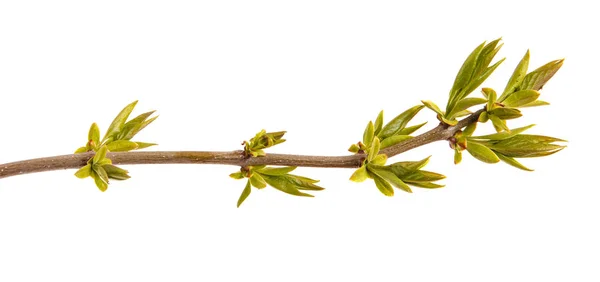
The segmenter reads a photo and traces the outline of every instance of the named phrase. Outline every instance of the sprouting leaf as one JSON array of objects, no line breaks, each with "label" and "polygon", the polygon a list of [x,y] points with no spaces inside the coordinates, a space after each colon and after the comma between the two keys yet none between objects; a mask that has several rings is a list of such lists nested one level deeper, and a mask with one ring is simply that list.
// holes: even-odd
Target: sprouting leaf
[{"label": "sprouting leaf", "polygon": [[239,172],[231,173],[229,176],[234,179],[238,179],[237,180],[245,178],[245,176],[241,171],[237,171]]},{"label": "sprouting leaf", "polygon": [[455,149],[454,160],[454,164],[459,164],[462,160],[462,153],[459,148],[455,148],[454,151]]},{"label": "sprouting leaf", "polygon": [[102,165],[94,164],[92,164],[92,169],[99,178],[103,181],[108,184],[109,182],[108,174]]},{"label": "sprouting leaf", "polygon": [[251,185],[250,181],[247,181],[247,183],[239,198],[237,204],[238,209],[240,206],[250,194],[251,192]]},{"label": "sprouting leaf", "polygon": [[114,152],[124,152],[134,150],[138,148],[138,144],[135,142],[130,141],[126,140],[116,140],[118,141],[113,141],[108,143],[106,146],[109,151]]},{"label": "sprouting leaf", "polygon": [[489,140],[501,140],[510,138],[527,130],[536,125],[532,124],[527,126],[513,129],[508,132],[503,132],[487,135],[470,137],[469,139],[473,139],[482,140],[486,139]]},{"label": "sprouting leaf", "polygon": [[366,166],[361,166],[361,167],[354,171],[355,172],[351,175],[350,180],[354,182],[361,182],[365,181],[368,177],[368,172],[367,174]]},{"label": "sprouting leaf", "polygon": [[483,94],[487,99],[486,111],[487,109],[488,111],[494,109],[494,107],[497,97],[497,95],[494,89],[490,88],[483,88],[482,91]]},{"label": "sprouting leaf", "polygon": [[387,155],[383,154],[378,154],[377,156],[373,158],[370,162],[371,164],[380,165],[384,166],[387,160]]},{"label": "sprouting leaf", "polygon": [[378,115],[375,122],[374,127],[374,134],[375,136],[379,134],[379,133],[382,129],[383,125],[383,109]]},{"label": "sprouting leaf", "polygon": [[80,147],[73,153],[76,154],[83,153],[87,152],[87,148],[85,147]]},{"label": "sprouting leaf", "polygon": [[409,139],[413,138],[412,136],[404,135],[394,135],[385,139],[380,143],[381,149],[386,149],[384,148],[390,147],[397,144]]},{"label": "sprouting leaf", "polygon": [[152,146],[159,145],[155,143],[138,142],[136,140],[135,142],[137,145],[137,150],[138,150]]},{"label": "sprouting leaf", "polygon": [[108,187],[108,183],[104,181],[93,171],[92,171],[91,175],[96,185],[99,189],[100,191],[104,192],[106,191]]},{"label": "sprouting leaf", "polygon": [[300,176],[288,174],[284,175],[279,175],[281,178],[295,185],[296,185],[297,189],[302,190],[320,191],[326,189],[320,186],[313,184],[318,182],[318,180],[315,180],[308,178]]},{"label": "sprouting leaf", "polygon": [[125,180],[130,178],[129,174],[128,176],[128,171],[120,168],[116,166],[109,164],[104,164],[106,165],[102,165],[102,167],[106,172],[108,176],[108,178],[118,180]]},{"label": "sprouting leaf", "polygon": [[102,146],[96,153],[94,157],[93,158],[93,163],[98,163],[102,160],[106,158],[107,150],[107,146]]},{"label": "sprouting leaf", "polygon": [[464,136],[468,137],[472,135],[476,129],[477,125],[477,123],[475,122],[473,122],[471,123],[465,127],[466,128],[462,131]]},{"label": "sprouting leaf", "polygon": [[409,186],[405,183],[392,172],[389,168],[384,166],[374,165],[369,164],[367,169],[373,174],[374,174],[388,181],[394,186],[409,193],[413,193]]},{"label": "sprouting leaf", "polygon": [[502,130],[506,131],[510,131],[510,130],[506,124],[506,122],[498,117],[492,114],[488,114],[488,118],[492,121],[493,125],[496,130],[496,131],[501,132]]},{"label": "sprouting leaf", "polygon": [[388,182],[376,174],[372,174],[372,176],[376,185],[380,192],[387,196],[391,196],[390,197],[394,195],[394,191],[392,187],[389,182]]},{"label": "sprouting leaf", "polygon": [[368,146],[370,146],[374,136],[374,126],[372,122],[370,120],[363,134],[363,143]]},{"label": "sprouting leaf", "polygon": [[481,113],[478,118],[478,122],[484,123],[488,121],[489,118],[487,112],[485,111]]},{"label": "sprouting leaf", "polygon": [[410,183],[419,182],[432,182],[441,180],[446,178],[447,177],[441,174],[428,171],[420,170],[418,170],[402,177],[401,179],[406,182],[412,182]]},{"label": "sprouting leaf", "polygon": [[552,137],[533,135],[520,134],[507,139],[501,140],[491,144],[490,148],[508,157],[522,158],[529,157],[538,157],[550,155],[564,149],[564,146],[552,144],[554,142],[564,142],[564,140]]},{"label": "sprouting leaf", "polygon": [[475,142],[469,142],[467,147],[467,151],[474,157],[479,160],[486,163],[495,163],[499,162],[499,158],[498,157],[492,150],[485,146],[477,143]]},{"label": "sprouting leaf", "polygon": [[120,131],[127,120],[127,119],[133,110],[136,105],[138,101],[136,100],[125,107],[115,118],[109,127],[103,139],[103,141],[111,137]]},{"label": "sprouting leaf", "polygon": [[423,107],[422,105],[418,105],[411,108],[402,113],[396,117],[384,126],[378,136],[381,139],[385,139],[393,135],[395,135],[400,131],[405,128],[408,123]]},{"label": "sprouting leaf", "polygon": [[518,109],[512,108],[497,108],[490,111],[488,113],[499,118],[503,120],[508,120],[518,118],[522,116],[522,114]]},{"label": "sprouting leaf", "polygon": [[428,108],[433,111],[439,115],[443,116],[444,114],[444,113],[434,102],[427,100],[422,100],[421,102]]},{"label": "sprouting leaf", "polygon": [[396,133],[396,135],[409,135],[416,131],[426,124],[428,122],[425,122],[420,124],[408,127],[405,128]]},{"label": "sprouting leaf", "polygon": [[75,176],[81,179],[89,177],[91,174],[91,166],[92,165],[88,164],[78,170],[75,174]]},{"label": "sprouting leaf", "polygon": [[95,123],[93,123],[90,128],[88,134],[88,141],[89,141],[93,142],[94,146],[99,146],[100,144],[100,131],[98,125]]},{"label": "sprouting leaf", "polygon": [[299,191],[298,186],[292,183],[286,179],[281,176],[280,176],[263,175],[264,180],[272,187],[281,191],[292,195],[309,197],[313,197],[313,195],[312,195]]},{"label": "sprouting leaf", "polygon": [[525,89],[540,90],[544,86],[546,82],[550,80],[554,75],[561,67],[563,65],[564,59],[552,61],[542,66],[526,75],[520,85],[520,89]]},{"label": "sprouting leaf", "polygon": [[397,162],[393,164],[389,165],[390,169],[399,177],[401,178],[406,175],[422,168],[428,163],[431,156],[428,157],[419,161],[409,161]]},{"label": "sprouting leaf", "polygon": [[[474,78],[469,84],[464,92],[467,95],[473,91],[483,83],[495,70],[501,63],[505,61],[504,57],[497,62],[493,65],[487,68],[478,78]],[[465,95],[462,96],[465,97]]]},{"label": "sprouting leaf", "polygon": [[540,95],[539,91],[533,90],[523,90],[512,93],[509,97],[502,102],[505,106],[510,107],[518,107],[534,102]]},{"label": "sprouting leaf", "polygon": [[496,154],[499,158],[502,161],[514,167],[527,171],[534,171],[531,169],[526,167],[513,158],[505,156],[497,152],[496,153]]},{"label": "sprouting leaf", "polygon": [[272,175],[282,175],[287,174],[292,171],[296,169],[298,167],[292,166],[288,166],[286,167],[265,167],[257,170],[255,171],[259,171],[261,174]]},{"label": "sprouting leaf", "polygon": [[158,116],[145,120],[155,111],[151,111],[140,115],[134,119],[127,122],[123,127],[118,136],[118,140],[129,140],[151,123],[158,118]]},{"label": "sprouting leaf", "polygon": [[371,161],[377,156],[380,150],[380,143],[379,138],[375,137],[374,138],[368,153],[368,160]]},{"label": "sprouting leaf", "polygon": [[421,188],[432,189],[436,189],[445,187],[444,185],[428,182],[407,182],[407,184],[417,187]]},{"label": "sprouting leaf", "polygon": [[544,106],[549,105],[551,104],[545,101],[537,100],[536,101],[523,105],[519,106],[522,108],[527,107],[531,107]]},{"label": "sprouting leaf", "polygon": [[360,147],[358,145],[354,144],[352,144],[348,150],[350,152],[354,153],[358,153],[360,151]]},{"label": "sprouting leaf", "polygon": [[250,178],[251,185],[259,189],[265,188],[266,187],[266,183],[264,178],[258,173],[254,173]]},{"label": "sprouting leaf", "polygon": [[477,59],[485,45],[485,42],[475,48],[467,58],[461,67],[459,71],[456,76],[454,84],[450,92],[449,104],[447,110],[449,111],[453,108],[455,103],[463,97],[459,97],[467,86],[471,80],[477,64]]},{"label": "sprouting leaf", "polygon": [[498,98],[498,102],[502,102],[518,89],[525,76],[526,76],[529,63],[530,54],[528,49],[526,53],[515,69],[511,77],[508,82],[502,95]]},{"label": "sprouting leaf", "polygon": [[466,98],[461,100],[460,100],[452,110],[445,117],[451,119],[457,116],[455,115],[460,112],[468,109],[471,107],[478,105],[483,104],[487,102],[487,100],[482,98]]}]

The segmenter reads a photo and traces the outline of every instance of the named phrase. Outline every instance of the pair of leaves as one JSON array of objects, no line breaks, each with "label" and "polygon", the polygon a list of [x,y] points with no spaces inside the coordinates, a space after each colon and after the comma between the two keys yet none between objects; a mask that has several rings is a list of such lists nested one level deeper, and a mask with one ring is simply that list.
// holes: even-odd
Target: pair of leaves
[{"label": "pair of leaves", "polygon": [[127,171],[116,166],[112,165],[112,161],[106,157],[108,151],[107,146],[102,146],[96,153],[93,158],[90,159],[85,166],[79,169],[75,174],[76,177],[83,179],[83,178],[92,177],[97,187],[103,192],[107,190],[109,182],[109,179],[122,180],[130,178]]},{"label": "pair of leaves", "polygon": [[102,139],[100,139],[100,131],[98,126],[95,122],[91,126],[88,133],[88,141],[85,146],[78,148],[74,153],[82,153],[90,151],[98,151],[100,147],[106,145],[108,150],[112,152],[122,152],[146,148],[157,144],[151,143],[130,141],[134,136],[147,126],[154,121],[158,116],[150,118],[150,117],[155,111],[146,112],[128,121],[127,120],[138,101],[134,101],[121,110],[121,111],[112,122],[107,131]]},{"label": "pair of leaves", "polygon": [[[424,106],[419,105],[411,108],[398,115],[384,126],[383,123],[383,110],[379,113],[374,123],[370,120],[364,131],[362,141],[356,144],[352,144],[348,150],[353,153],[365,153],[373,157],[377,156],[379,150],[393,146],[411,138],[410,134],[421,128],[425,123],[407,127],[408,123],[414,118],[423,107]],[[373,154],[373,146],[374,141],[379,143],[378,149]]]},{"label": "pair of leaves", "polygon": [[297,196],[312,197],[314,196],[312,195],[301,191],[317,191],[324,190],[324,188],[316,185],[319,181],[301,176],[288,174],[297,168],[295,167],[280,167],[254,166],[253,167],[243,168],[238,172],[230,174],[230,178],[239,179],[248,178],[247,183],[238,200],[237,205],[239,207],[251,193],[251,187],[262,189],[268,185],[285,193]]},{"label": "pair of leaves", "polygon": [[242,144],[244,145],[244,151],[247,156],[252,156],[256,157],[261,156],[265,156],[265,153],[263,149],[265,149],[281,143],[285,142],[286,140],[282,138],[287,131],[271,132],[268,133],[263,129],[252,138],[248,141],[244,141]]},{"label": "pair of leaves", "polygon": [[501,39],[497,39],[487,44],[484,42],[475,48],[467,58],[457,74],[452,88],[450,92],[448,103],[445,112],[441,111],[437,106],[427,106],[438,114],[438,119],[447,124],[452,125],[456,124],[456,118],[465,115],[468,108],[476,105],[485,103],[485,101],[473,100],[463,101],[467,96],[481,85],[494,71],[504,60],[504,58],[490,66],[491,62],[503,44],[498,44]]},{"label": "pair of leaves", "polygon": [[412,193],[410,186],[433,189],[444,187],[433,182],[446,178],[444,176],[437,173],[421,170],[429,161],[429,157],[420,161],[412,162],[399,162],[386,166],[369,163],[356,170],[349,179],[355,182],[362,182],[369,178],[373,179],[377,187],[381,193],[387,196],[394,196],[393,186],[409,193]]}]

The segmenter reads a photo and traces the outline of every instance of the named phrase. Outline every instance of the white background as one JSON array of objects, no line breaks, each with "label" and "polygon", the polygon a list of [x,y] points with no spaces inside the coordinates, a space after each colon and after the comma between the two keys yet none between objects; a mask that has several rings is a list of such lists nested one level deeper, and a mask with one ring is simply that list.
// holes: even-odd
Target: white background
[{"label": "white background", "polygon": [[[103,133],[118,110],[135,99],[141,100],[134,114],[157,108],[160,118],[140,134],[138,140],[161,144],[150,150],[232,150],[261,129],[288,131],[287,141],[269,152],[343,156],[348,146],[361,138],[364,126],[383,108],[387,120],[426,98],[444,106],[455,75],[467,54],[482,41],[502,37],[505,45],[499,55],[508,59],[484,85],[502,90],[513,69],[527,49],[531,48],[531,70],[553,59],[567,57],[564,66],[541,94],[552,106],[524,110],[525,116],[509,125],[539,124],[529,132],[569,139],[568,148],[548,158],[522,160],[537,171],[529,173],[502,164],[486,165],[465,154],[462,165],[452,165],[452,152],[445,143],[435,143],[398,156],[392,160],[417,160],[433,154],[428,169],[448,175],[441,190],[416,189],[412,195],[398,191],[392,199],[381,195],[372,183],[354,184],[347,180],[352,170],[299,168],[296,173],[319,179],[326,189],[313,198],[293,197],[271,189],[255,190],[239,210],[234,206],[245,183],[227,177],[236,167],[184,165],[127,166],[133,179],[112,183],[105,194],[98,191],[91,180],[75,179],[73,169],[0,179],[0,281],[399,281],[600,281],[600,250],[598,224],[597,144],[598,62],[597,16],[590,3],[574,1],[507,2],[459,1],[430,2],[286,1],[100,1],[1,1],[0,10],[0,163],[69,153],[85,143],[90,123],[98,122]],[[430,121],[428,128],[435,126],[434,114],[424,110],[414,121]]]}]

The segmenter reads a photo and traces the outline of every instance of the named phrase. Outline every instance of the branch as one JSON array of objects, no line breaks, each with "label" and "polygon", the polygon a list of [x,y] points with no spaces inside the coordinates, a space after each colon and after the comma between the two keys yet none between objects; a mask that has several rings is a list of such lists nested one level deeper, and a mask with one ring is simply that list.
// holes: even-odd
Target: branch
[{"label": "branch", "polygon": [[[281,154],[268,154],[263,157],[245,157],[243,151],[237,150],[228,152],[178,151],[130,152],[109,153],[107,157],[115,164],[129,165],[134,164],[215,164],[241,166],[266,165],[332,168],[359,168],[366,156],[362,154],[343,156],[312,156]],[[0,178],[32,173],[48,171],[80,168],[86,165],[87,161],[94,156],[94,152],[73,154],[34,159],[15,162],[0,165]],[[462,128],[471,123],[476,122],[479,115],[483,110],[479,110],[461,121],[455,126],[450,127],[442,123],[429,131],[410,139],[385,149],[380,152],[391,157],[415,148],[437,141],[446,140],[451,137]]]}]

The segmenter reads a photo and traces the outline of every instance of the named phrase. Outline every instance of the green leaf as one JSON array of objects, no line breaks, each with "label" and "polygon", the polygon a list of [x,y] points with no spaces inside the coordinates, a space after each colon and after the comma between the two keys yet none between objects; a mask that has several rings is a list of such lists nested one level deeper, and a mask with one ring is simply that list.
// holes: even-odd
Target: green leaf
[{"label": "green leaf", "polygon": [[487,103],[486,108],[488,111],[493,109],[495,108],[495,104],[497,97],[497,95],[494,89],[490,88],[483,88],[482,91],[483,95],[487,98]]},{"label": "green leaf", "polygon": [[519,107],[533,102],[537,100],[540,95],[539,91],[533,90],[522,90],[513,93],[505,99],[502,103],[503,104],[508,107]]},{"label": "green leaf", "polygon": [[256,170],[258,171],[262,174],[273,175],[282,175],[287,174],[297,168],[296,166],[289,166],[285,167],[267,167]]},{"label": "green leaf", "polygon": [[250,178],[251,185],[259,189],[265,188],[267,183],[266,183],[264,178],[258,173],[253,173],[251,177]]},{"label": "green leaf", "polygon": [[532,124],[527,126],[513,129],[508,132],[503,132],[487,135],[470,137],[469,140],[475,139],[480,140],[485,140],[483,139],[492,140],[501,140],[510,138],[527,130],[536,125]]},{"label": "green leaf", "polygon": [[390,197],[394,195],[394,191],[392,187],[389,182],[388,182],[376,174],[372,174],[374,181],[376,185],[380,192],[387,196],[391,196]]},{"label": "green leaf", "polygon": [[264,180],[271,186],[276,189],[289,194],[299,196],[309,197],[313,197],[314,196],[300,191],[299,192],[298,186],[292,183],[283,177],[279,176],[263,175]]},{"label": "green leaf", "polygon": [[454,160],[454,164],[459,164],[462,160],[462,153],[459,148],[455,148],[454,151],[455,149]]},{"label": "green leaf", "polygon": [[438,114],[443,116],[444,114],[444,113],[434,102],[427,100],[422,100],[421,102],[428,108]]},{"label": "green leaf", "polygon": [[247,181],[247,183],[239,198],[237,204],[238,209],[240,206],[250,194],[251,192],[251,185],[250,181]]},{"label": "green leaf", "polygon": [[445,187],[445,185],[437,184],[429,182],[407,182],[407,184],[417,187],[421,188],[432,189],[436,189]]},{"label": "green leaf", "polygon": [[452,110],[445,117],[449,119],[455,118],[457,113],[468,109],[474,106],[486,103],[487,101],[486,99],[480,98],[467,98],[460,100]]},{"label": "green leaf", "polygon": [[499,158],[498,157],[492,150],[485,146],[477,143],[475,142],[469,142],[467,147],[467,151],[474,157],[479,160],[486,163],[495,163],[499,162]]},{"label": "green leaf", "polygon": [[385,139],[393,135],[396,135],[400,131],[404,129],[410,120],[414,118],[414,116],[423,108],[422,104],[411,108],[402,113],[386,124],[378,135],[379,139]]},{"label": "green leaf", "polygon": [[551,104],[545,101],[537,100],[536,101],[523,105],[519,106],[522,108],[527,107],[531,107],[544,106],[549,105]]},{"label": "green leaf", "polygon": [[92,169],[97,176],[103,181],[108,184],[109,182],[108,174],[102,165],[94,164],[92,165]]},{"label": "green leaf", "polygon": [[102,146],[96,153],[94,157],[93,158],[93,163],[97,163],[106,158],[107,150],[107,146]]},{"label": "green leaf", "polygon": [[135,142],[130,141],[126,140],[116,140],[118,141],[113,141],[108,143],[106,146],[109,151],[114,152],[124,152],[134,150],[138,148],[138,144]]},{"label": "green leaf", "polygon": [[409,161],[397,162],[393,164],[389,165],[391,171],[395,174],[400,178],[402,178],[406,175],[418,170],[422,168],[428,163],[431,156],[419,161]]},{"label": "green leaf", "polygon": [[122,128],[136,105],[138,101],[136,100],[125,107],[115,118],[109,127],[103,139],[103,141],[111,137],[115,134],[119,132]]},{"label": "green leaf", "polygon": [[504,90],[503,94],[499,97],[498,101],[502,102],[513,92],[517,91],[523,80],[526,75],[529,63],[530,54],[528,49],[526,53],[515,69]]},{"label": "green leaf", "polygon": [[505,57],[497,62],[493,65],[487,68],[478,78],[474,78],[469,84],[464,92],[466,94],[462,97],[464,97],[473,91],[483,83],[496,69],[501,63],[505,61]]},{"label": "green leaf", "polygon": [[360,147],[358,145],[354,144],[352,144],[348,150],[350,152],[354,153],[358,153],[360,151]]},{"label": "green leaf", "polygon": [[401,178],[403,181],[408,182],[414,183],[415,182],[432,182],[441,180],[447,178],[444,175],[428,171],[418,170],[402,177]]},{"label": "green leaf", "polygon": [[91,175],[96,185],[99,189],[100,191],[104,192],[106,191],[108,187],[108,183],[104,181],[93,171],[92,171]]},{"label": "green leaf", "polygon": [[496,116],[492,114],[488,114],[489,119],[492,121],[493,125],[498,132],[501,132],[502,130],[506,131],[510,131],[510,130],[507,126],[505,121]]},{"label": "green leaf", "polygon": [[488,113],[499,118],[503,120],[506,120],[518,118],[522,116],[522,112],[517,109],[513,108],[496,108]]},{"label": "green leaf", "polygon": [[489,117],[487,113],[487,111],[486,113],[485,111],[481,113],[478,118],[478,122],[484,123],[488,121]]},{"label": "green leaf", "polygon": [[355,172],[351,175],[350,180],[354,182],[361,182],[365,181],[368,177],[366,166],[361,166],[361,167],[354,171]]},{"label": "green leaf", "polygon": [[83,153],[87,152],[87,148],[85,147],[80,147],[73,153],[76,154]]},{"label": "green leaf", "polygon": [[374,126],[372,122],[370,120],[363,134],[363,144],[367,145],[365,146],[370,146],[371,142],[373,141],[374,133]]},{"label": "green leaf", "polygon": [[521,89],[541,90],[542,88],[554,75],[561,67],[563,65],[564,59],[560,59],[548,63],[533,71],[526,75],[521,83],[520,88]]},{"label": "green leaf", "polygon": [[370,162],[371,164],[380,165],[384,166],[387,160],[387,155],[383,154],[378,154],[377,156],[373,158]]},{"label": "green leaf", "polygon": [[526,167],[513,158],[512,157],[508,157],[496,152],[496,154],[499,158],[502,161],[514,167],[518,168],[522,170],[529,171],[534,171],[531,169]]},{"label": "green leaf", "polygon": [[564,140],[552,137],[533,135],[520,134],[491,144],[490,148],[508,157],[520,158],[531,157],[538,157],[550,155],[564,149],[564,146],[554,144],[550,144],[554,142],[564,142]]},{"label": "green leaf", "polygon": [[95,147],[100,145],[100,131],[98,125],[95,123],[93,123],[90,128],[88,134],[88,141],[92,141]]},{"label": "green leaf", "polygon": [[82,179],[85,178],[89,177],[91,174],[91,166],[92,165],[88,164],[78,170],[74,175],[78,178]]},{"label": "green leaf", "polygon": [[142,114],[124,124],[124,125],[118,136],[118,140],[129,140],[132,138],[143,129],[148,125],[154,121],[158,116],[152,118],[146,121],[146,119],[156,111],[151,111]]},{"label": "green leaf", "polygon": [[472,79],[477,63],[478,58],[485,45],[485,42],[475,48],[467,58],[461,67],[455,79],[455,81],[450,93],[449,101],[447,111],[451,111],[455,103],[462,98],[461,96],[465,89]]},{"label": "green leaf", "polygon": [[389,168],[384,166],[374,165],[369,164],[367,168],[371,173],[376,175],[384,179],[390,183],[395,187],[396,187],[409,193],[413,193],[409,186],[405,183],[392,172]]},{"label": "green leaf", "polygon": [[368,153],[368,160],[371,161],[377,156],[380,150],[380,143],[379,138],[375,137],[374,138]]},{"label": "green leaf", "polygon": [[397,144],[409,139],[413,138],[412,136],[404,135],[393,135],[383,140],[380,144],[380,149],[386,149],[384,148],[390,147]]},{"label": "green leaf", "polygon": [[374,127],[374,135],[378,135],[381,130],[382,130],[383,124],[383,109],[378,115],[375,122]]},{"label": "green leaf", "polygon": [[302,190],[306,190],[317,191],[324,190],[324,188],[314,184],[320,181],[300,176],[288,174],[284,175],[280,175],[281,178],[295,185],[296,185],[297,189]]},{"label": "green leaf", "polygon": [[135,141],[136,145],[137,143],[137,149],[135,150],[138,150],[152,146],[159,145],[155,143],[151,143],[139,142]]},{"label": "green leaf", "polygon": [[104,164],[106,165],[102,165],[102,167],[106,172],[108,176],[108,178],[118,180],[125,180],[130,178],[129,174],[128,176],[128,171],[120,168],[116,166],[109,164]]},{"label": "green leaf", "polygon": [[245,173],[244,175],[241,171],[237,171],[239,172],[231,173],[229,176],[232,178],[237,180],[245,178]]},{"label": "green leaf", "polygon": [[405,128],[396,133],[396,135],[409,135],[416,131],[426,124],[428,122],[425,122],[420,124],[408,127]]},{"label": "green leaf", "polygon": [[477,123],[475,122],[473,122],[471,123],[465,127],[466,128],[462,131],[464,136],[468,137],[472,135],[476,129],[477,125]]}]

